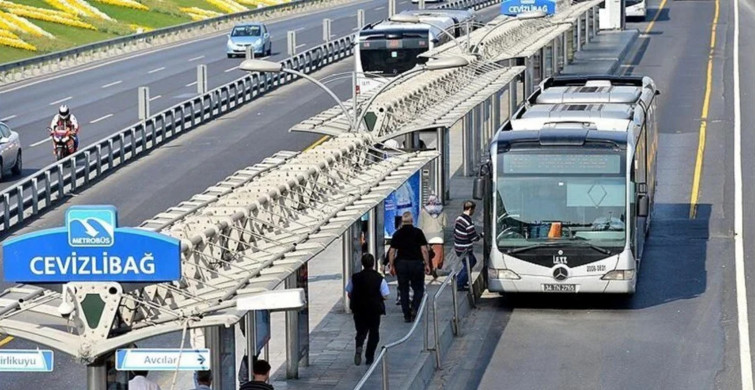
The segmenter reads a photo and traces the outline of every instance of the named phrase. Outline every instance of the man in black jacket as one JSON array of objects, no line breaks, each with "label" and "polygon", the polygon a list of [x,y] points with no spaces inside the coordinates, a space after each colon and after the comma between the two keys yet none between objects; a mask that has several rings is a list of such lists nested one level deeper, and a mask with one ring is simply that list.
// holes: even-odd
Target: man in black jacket
[{"label": "man in black jacket", "polygon": [[360,366],[365,338],[367,338],[367,345],[365,354],[367,366],[372,364],[379,339],[380,316],[385,314],[384,300],[389,296],[389,289],[385,279],[374,269],[375,261],[373,254],[365,253],[361,259],[363,270],[353,275],[346,288],[350,301],[350,307],[353,313],[356,332],[356,348],[354,363]]}]

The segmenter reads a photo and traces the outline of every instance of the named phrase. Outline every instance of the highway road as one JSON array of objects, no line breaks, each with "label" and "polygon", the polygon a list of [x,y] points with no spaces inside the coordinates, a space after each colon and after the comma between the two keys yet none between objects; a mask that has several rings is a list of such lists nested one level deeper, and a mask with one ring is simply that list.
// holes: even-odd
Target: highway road
[{"label": "highway road", "polygon": [[[243,58],[226,58],[226,31],[210,36],[143,52],[137,52],[41,78],[0,88],[0,120],[7,122],[15,131],[19,132],[24,150],[24,169],[21,177],[32,173],[54,161],[51,144],[45,130],[60,104],[67,104],[80,122],[82,147],[138,122],[137,88],[141,86],[149,86],[151,112],[156,113],[196,95],[196,67],[200,64],[207,65],[208,87],[212,89],[244,76],[238,67]],[[273,53],[270,60],[280,60],[287,57],[286,50],[287,31],[297,31],[297,51],[304,51],[322,44],[322,18],[332,19],[332,37],[342,37],[355,31],[357,22],[356,15],[358,9],[364,9],[366,24],[387,18],[386,2],[382,0],[355,1],[346,5],[266,22],[271,32]],[[402,10],[413,7],[409,0],[397,0],[397,9]],[[19,178],[9,176],[0,185],[0,189],[9,186]]]},{"label": "highway road", "polygon": [[[632,63],[624,68],[629,74],[653,76],[662,92],[659,108],[661,136],[658,157],[659,171],[656,207],[646,254],[639,273],[638,291],[633,298],[486,295],[464,330],[465,337],[453,347],[442,373],[436,376],[432,388],[593,389],[752,389],[751,367],[755,280],[754,249],[755,241],[755,179],[754,134],[748,124],[755,123],[755,107],[752,47],[755,34],[755,2],[749,0],[679,1],[650,1],[652,23],[632,24],[644,32],[636,44]],[[739,45],[735,40],[735,5],[739,3]],[[739,101],[738,84],[741,92],[741,121],[734,118]],[[741,179],[736,174],[739,163],[735,156],[741,156]],[[734,63],[743,71],[735,75]],[[737,61],[735,50],[744,53]]]},{"label": "highway road", "polygon": [[[144,221],[217,183],[238,170],[256,163],[280,150],[303,150],[321,137],[315,135],[287,132],[292,126],[335,105],[331,98],[314,85],[305,81],[298,81],[281,88],[207,125],[181,136],[142,158],[131,163],[87,189],[70,198],[66,203],[46,213],[13,235],[18,235],[41,229],[63,225],[65,209],[72,205],[111,204],[119,208],[119,224],[123,226],[137,226]],[[85,368],[63,353],[55,353],[55,372],[45,374],[1,373],[0,378],[0,389],[57,388],[85,389],[86,377]],[[179,347],[180,336],[173,334],[139,342],[140,347]],[[351,71],[353,64],[349,59],[327,67],[313,74],[315,78],[322,79],[330,75]],[[351,80],[340,79],[327,84],[344,100],[351,96]],[[36,343],[17,339],[9,341],[0,337],[0,348],[44,348]],[[481,19],[487,21],[499,14],[499,7],[491,7],[480,12]],[[7,283],[0,282],[0,291],[9,287]],[[218,54],[225,56],[221,45]]]}]

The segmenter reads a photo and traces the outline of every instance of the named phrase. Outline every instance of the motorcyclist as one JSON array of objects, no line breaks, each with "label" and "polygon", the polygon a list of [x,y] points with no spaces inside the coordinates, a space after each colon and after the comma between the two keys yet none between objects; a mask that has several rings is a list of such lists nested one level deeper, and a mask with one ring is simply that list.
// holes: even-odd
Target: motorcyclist
[{"label": "motorcyclist", "polygon": [[51,122],[50,127],[52,129],[59,127],[69,128],[74,142],[74,152],[78,150],[79,140],[78,136],[79,130],[79,125],[77,120],[75,116],[71,114],[70,110],[66,104],[59,106],[59,111],[53,118]]}]

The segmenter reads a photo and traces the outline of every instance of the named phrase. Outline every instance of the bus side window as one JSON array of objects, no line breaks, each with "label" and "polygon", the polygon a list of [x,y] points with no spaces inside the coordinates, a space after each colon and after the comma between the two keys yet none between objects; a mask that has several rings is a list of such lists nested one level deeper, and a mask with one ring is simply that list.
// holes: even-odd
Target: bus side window
[{"label": "bus side window", "polygon": [[635,151],[633,171],[634,171],[634,179],[635,183],[647,183],[647,169],[646,162],[647,164],[646,151],[646,139],[647,129],[643,129],[639,137]]}]

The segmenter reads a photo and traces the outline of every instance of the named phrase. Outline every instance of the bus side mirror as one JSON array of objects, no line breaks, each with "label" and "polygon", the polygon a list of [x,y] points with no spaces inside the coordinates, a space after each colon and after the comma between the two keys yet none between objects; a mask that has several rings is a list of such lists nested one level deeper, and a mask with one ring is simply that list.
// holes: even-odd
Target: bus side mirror
[{"label": "bus side mirror", "polygon": [[647,195],[648,194],[642,194],[638,196],[638,216],[641,217],[647,217],[649,212],[649,199]]},{"label": "bus side mirror", "polygon": [[473,188],[473,198],[477,200],[483,200],[484,188],[485,187],[483,178],[478,177],[474,179]]}]

